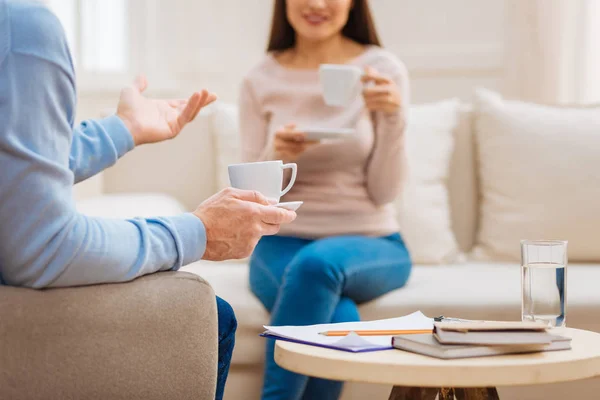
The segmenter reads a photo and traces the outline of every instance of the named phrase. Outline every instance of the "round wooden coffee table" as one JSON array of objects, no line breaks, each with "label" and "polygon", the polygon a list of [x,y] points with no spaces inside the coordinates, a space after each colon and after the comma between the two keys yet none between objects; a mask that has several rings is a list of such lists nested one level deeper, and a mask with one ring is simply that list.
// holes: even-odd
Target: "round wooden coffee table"
[{"label": "round wooden coffee table", "polygon": [[499,398],[495,387],[541,384],[578,380],[600,375],[600,334],[588,331],[566,328],[561,328],[554,332],[572,338],[572,350],[525,354],[450,360],[442,360],[398,350],[364,353],[352,353],[281,341],[276,342],[275,360],[278,365],[291,371],[310,376],[342,381],[350,381],[394,385],[390,400],[411,399],[433,400],[439,392],[441,399],[459,399],[474,400]]}]

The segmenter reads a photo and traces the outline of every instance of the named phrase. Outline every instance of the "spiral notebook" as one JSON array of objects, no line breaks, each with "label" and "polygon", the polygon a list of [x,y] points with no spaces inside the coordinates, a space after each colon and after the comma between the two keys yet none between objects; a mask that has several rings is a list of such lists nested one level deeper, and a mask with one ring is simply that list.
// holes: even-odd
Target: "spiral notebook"
[{"label": "spiral notebook", "polygon": [[352,333],[343,337],[330,337],[319,334],[324,331],[341,330],[355,331],[368,330],[416,330],[433,329],[433,319],[426,317],[422,312],[418,311],[407,316],[396,318],[372,321],[340,323],[336,324],[326,324],[306,326],[264,326],[265,331],[261,336],[274,339],[310,345],[349,352],[363,352],[387,350],[392,349],[392,336],[371,336],[365,337]]}]

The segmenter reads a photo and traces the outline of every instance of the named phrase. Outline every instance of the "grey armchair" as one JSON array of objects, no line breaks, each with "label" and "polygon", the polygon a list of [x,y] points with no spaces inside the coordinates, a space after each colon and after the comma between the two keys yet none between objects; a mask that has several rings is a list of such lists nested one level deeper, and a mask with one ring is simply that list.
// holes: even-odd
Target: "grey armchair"
[{"label": "grey armchair", "polygon": [[217,314],[214,292],[208,284],[196,275],[180,272],[164,272],[143,277],[128,283],[71,288],[36,290],[0,286],[0,398],[13,400],[58,399],[107,399],[150,400],[176,399],[213,400],[215,395],[217,364]]}]

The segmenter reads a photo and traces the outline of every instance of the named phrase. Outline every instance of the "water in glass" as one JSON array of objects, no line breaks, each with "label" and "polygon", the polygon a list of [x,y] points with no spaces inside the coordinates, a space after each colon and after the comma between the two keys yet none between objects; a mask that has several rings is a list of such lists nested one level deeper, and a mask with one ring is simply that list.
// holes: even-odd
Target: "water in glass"
[{"label": "water in glass", "polygon": [[564,264],[548,262],[534,262],[522,266],[522,281],[523,285],[522,296],[522,319],[525,321],[543,321],[547,323],[551,326],[565,326],[566,268]]}]

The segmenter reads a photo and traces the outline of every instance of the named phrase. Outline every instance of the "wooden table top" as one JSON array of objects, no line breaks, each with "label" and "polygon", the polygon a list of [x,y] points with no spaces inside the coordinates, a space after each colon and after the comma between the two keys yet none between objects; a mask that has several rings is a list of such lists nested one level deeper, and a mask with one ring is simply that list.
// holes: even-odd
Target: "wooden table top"
[{"label": "wooden table top", "polygon": [[600,375],[600,334],[593,332],[568,328],[554,329],[553,333],[572,337],[572,350],[451,360],[443,360],[398,350],[363,353],[352,353],[281,341],[276,342],[275,359],[278,365],[291,371],[310,376],[336,380],[386,384],[400,386],[443,387],[463,387],[512,386],[561,382],[588,378]]}]

